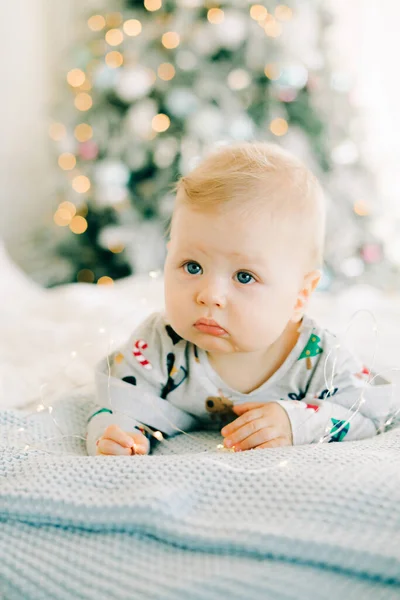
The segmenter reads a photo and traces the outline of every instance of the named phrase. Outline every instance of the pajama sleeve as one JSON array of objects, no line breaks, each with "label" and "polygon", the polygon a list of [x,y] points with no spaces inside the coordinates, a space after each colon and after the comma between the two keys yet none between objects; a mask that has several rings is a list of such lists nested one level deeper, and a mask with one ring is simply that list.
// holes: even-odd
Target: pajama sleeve
[{"label": "pajama sleeve", "polygon": [[395,404],[394,385],[380,377],[375,377],[345,348],[338,347],[339,351],[332,351],[325,354],[309,392],[302,401],[280,400],[279,404],[285,409],[291,422],[294,445],[316,443],[320,441],[331,442],[359,440],[373,436],[384,431],[391,418],[400,409]]},{"label": "pajama sleeve", "polygon": [[122,347],[103,359],[96,368],[95,379],[97,405],[89,416],[87,428],[87,450],[89,455],[96,455],[96,442],[110,424],[115,424],[130,433],[145,424],[150,430],[157,430],[168,436],[176,433],[178,429],[189,430],[194,426],[195,420],[192,416],[169,402],[167,395],[185,381],[187,374],[181,364],[182,347],[183,341],[166,322],[162,314],[154,313],[147,318],[134,332]]}]

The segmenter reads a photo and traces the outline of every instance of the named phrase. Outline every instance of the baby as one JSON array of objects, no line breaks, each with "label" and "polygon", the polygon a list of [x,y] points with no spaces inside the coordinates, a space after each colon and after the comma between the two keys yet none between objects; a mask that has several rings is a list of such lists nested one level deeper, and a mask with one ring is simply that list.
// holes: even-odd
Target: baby
[{"label": "baby", "polygon": [[165,267],[165,313],[153,313],[134,332],[125,346],[101,362],[96,373],[98,406],[88,420],[87,449],[90,455],[124,455],[149,453],[153,437],[200,428],[219,428],[224,439],[224,446],[239,451],[291,445],[357,440],[373,436],[382,431],[391,412],[392,385],[368,385],[368,370],[340,345],[334,335],[323,329],[305,314],[307,304],[321,277],[325,213],[323,192],[317,180],[301,162],[279,147],[264,143],[242,143],[222,147],[204,159],[193,171],[178,182]]}]

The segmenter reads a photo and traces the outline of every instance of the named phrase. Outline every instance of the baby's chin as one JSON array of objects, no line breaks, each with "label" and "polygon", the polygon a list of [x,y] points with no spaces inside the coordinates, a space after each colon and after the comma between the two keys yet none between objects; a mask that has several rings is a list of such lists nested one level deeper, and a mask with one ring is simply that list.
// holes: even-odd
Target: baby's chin
[{"label": "baby's chin", "polygon": [[200,332],[196,332],[190,335],[190,339],[188,340],[194,344],[198,347],[207,352],[224,353],[231,353],[239,351],[239,349],[233,342],[230,336],[228,337],[216,336]]}]

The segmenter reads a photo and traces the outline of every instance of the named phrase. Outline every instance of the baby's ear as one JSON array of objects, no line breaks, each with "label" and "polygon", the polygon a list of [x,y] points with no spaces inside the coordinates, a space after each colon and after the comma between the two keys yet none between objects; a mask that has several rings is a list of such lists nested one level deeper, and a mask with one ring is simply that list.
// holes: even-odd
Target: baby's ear
[{"label": "baby's ear", "polygon": [[313,270],[305,275],[303,282],[303,286],[299,292],[298,296],[291,320],[294,322],[299,322],[303,316],[307,305],[310,298],[312,294],[318,285],[322,275],[322,272],[319,270]]}]

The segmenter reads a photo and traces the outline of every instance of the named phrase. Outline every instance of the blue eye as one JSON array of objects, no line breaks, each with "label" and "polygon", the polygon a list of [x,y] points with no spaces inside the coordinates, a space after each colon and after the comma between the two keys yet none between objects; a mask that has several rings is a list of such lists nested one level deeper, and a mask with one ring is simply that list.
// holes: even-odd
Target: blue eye
[{"label": "blue eye", "polygon": [[188,262],[183,265],[184,270],[189,274],[193,275],[197,275],[202,270],[199,264],[195,262]]},{"label": "blue eye", "polygon": [[254,277],[250,274],[246,272],[242,271],[243,272],[238,272],[236,275],[237,281],[242,284],[247,284],[251,282],[252,280],[255,281]]}]

